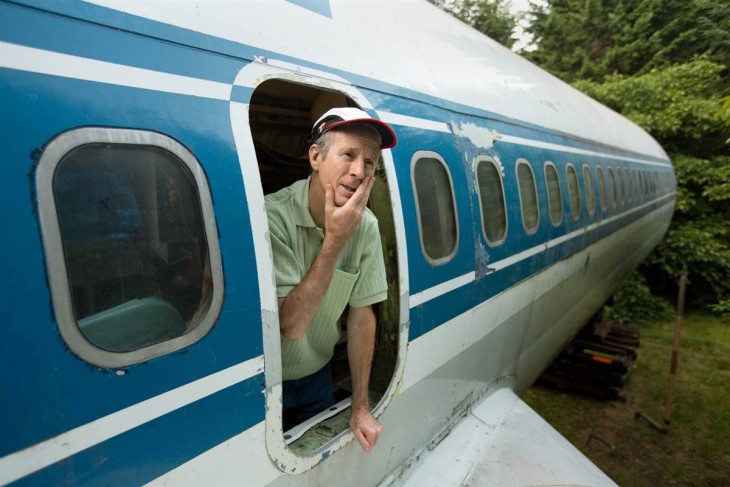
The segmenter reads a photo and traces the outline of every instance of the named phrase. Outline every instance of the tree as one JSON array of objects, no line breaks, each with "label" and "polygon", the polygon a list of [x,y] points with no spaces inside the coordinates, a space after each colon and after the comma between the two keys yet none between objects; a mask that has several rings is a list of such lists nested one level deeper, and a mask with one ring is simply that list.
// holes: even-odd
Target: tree
[{"label": "tree", "polygon": [[717,114],[721,111],[723,104],[721,96],[726,88],[723,76],[725,66],[702,59],[698,59],[691,62],[673,65],[637,76],[608,75],[603,82],[578,80],[573,83],[575,87],[630,119],[652,134],[668,152],[676,154],[688,154],[698,158],[711,157],[727,152],[726,140],[728,128]]},{"label": "tree", "polygon": [[512,37],[517,23],[517,18],[510,13],[507,0],[454,0],[448,1],[428,0],[432,3],[450,13],[460,20],[503,45],[511,49],[517,39]]},{"label": "tree", "polygon": [[[688,62],[700,56],[726,67],[730,66],[730,2],[710,0],[552,0],[546,5],[532,4],[529,16],[531,21],[530,31],[539,47],[525,56],[564,80],[589,79],[599,81],[609,74],[644,74],[652,69]],[[727,80],[727,72],[722,76]]]},{"label": "tree", "polygon": [[714,116],[723,108],[723,100],[718,95],[724,87],[722,76],[724,66],[700,59],[684,64],[674,65],[636,76],[611,75],[602,83],[583,80],[574,82],[575,87],[631,119],[651,133],[669,153],[673,161],[678,183],[677,203],[672,227],[663,241],[647,260],[646,274],[654,274],[658,271],[664,280],[677,275],[685,262],[693,274],[693,285],[690,289],[696,302],[709,297],[707,304],[717,306],[730,300],[730,191],[730,156],[726,156],[726,142],[730,129],[720,117]]},{"label": "tree", "polygon": [[[672,159],[677,177],[677,203],[673,222],[667,236],[647,259],[641,270],[654,289],[667,294],[674,290],[672,284],[683,264],[687,264],[691,272],[690,302],[707,306],[718,313],[730,313],[730,159],[728,148],[730,141],[730,2],[705,0],[550,0],[545,8],[533,4],[531,31],[539,47],[528,56],[543,67],[640,125],[661,143]],[[628,282],[630,290],[619,295],[637,297],[636,288],[644,285],[641,277]],[[654,305],[643,299],[648,310]]]}]

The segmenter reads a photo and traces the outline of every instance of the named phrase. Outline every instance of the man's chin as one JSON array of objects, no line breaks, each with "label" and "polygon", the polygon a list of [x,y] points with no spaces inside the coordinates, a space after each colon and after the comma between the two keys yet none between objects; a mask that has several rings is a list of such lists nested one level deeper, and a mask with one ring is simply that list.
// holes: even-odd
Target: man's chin
[{"label": "man's chin", "polygon": [[349,200],[352,196],[351,194],[341,194],[336,196],[335,201],[335,206],[340,207],[344,206]]}]

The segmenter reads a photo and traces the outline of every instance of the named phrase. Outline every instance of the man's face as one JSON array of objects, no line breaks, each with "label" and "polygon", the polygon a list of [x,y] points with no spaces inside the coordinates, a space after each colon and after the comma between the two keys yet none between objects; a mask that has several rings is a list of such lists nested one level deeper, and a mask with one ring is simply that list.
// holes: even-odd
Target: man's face
[{"label": "man's face", "polygon": [[335,130],[330,133],[330,140],[329,149],[325,156],[319,149],[310,154],[310,160],[323,195],[327,184],[331,184],[334,190],[335,205],[339,207],[344,205],[355,192],[365,178],[374,176],[376,165],[380,154],[379,139],[376,133],[367,127],[356,127],[340,130]]}]

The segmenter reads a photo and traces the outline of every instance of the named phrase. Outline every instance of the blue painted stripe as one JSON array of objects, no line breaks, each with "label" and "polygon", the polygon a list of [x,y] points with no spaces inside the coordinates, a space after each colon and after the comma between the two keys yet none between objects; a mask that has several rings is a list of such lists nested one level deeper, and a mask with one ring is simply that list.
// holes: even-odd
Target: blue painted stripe
[{"label": "blue painted stripe", "polygon": [[[539,139],[554,143],[571,144],[578,148],[595,150],[599,146],[602,150],[629,157],[642,157],[658,162],[668,163],[664,159],[647,156],[616,147],[611,147],[584,140],[533,124],[469,106],[448,101],[444,99],[351,73],[344,70],[318,64],[208,35],[195,32],[77,0],[58,2],[51,0],[25,0],[21,2],[42,10],[54,11],[70,17],[79,18],[118,29],[126,34],[138,33],[153,39],[162,39],[166,41],[194,47],[200,51],[237,59],[251,61],[258,55],[335,74],[373,93],[381,93],[382,97],[373,97],[371,101],[376,109],[398,113],[415,114],[407,109],[399,109],[398,103],[412,100],[420,102],[422,107],[430,105],[466,116],[472,116],[495,123],[504,124],[503,133],[519,137],[534,138],[537,130]],[[52,43],[43,40],[47,36],[36,36],[32,39],[25,39],[29,45],[67,53],[70,45],[75,49],[82,49],[67,32]],[[101,59],[110,60],[110,56],[128,56],[123,51],[128,52],[130,57],[123,64],[143,67],[153,63],[165,63],[156,56],[139,56],[140,51],[121,49],[109,49],[106,43],[107,50]],[[225,64],[225,68],[208,67],[209,60],[205,60],[194,77],[232,82],[236,63]],[[185,67],[190,63],[164,65],[164,71],[175,72],[180,69],[196,69]],[[34,31],[24,22],[18,22],[22,29]],[[9,12],[0,18],[10,18]],[[49,32],[55,32],[52,24]],[[109,28],[102,31],[108,34]],[[174,59],[181,55],[176,53]]]},{"label": "blue painted stripe", "polygon": [[[95,446],[17,481],[17,486],[40,486],[73,484],[118,485],[141,485],[154,479],[264,420],[265,411],[263,373],[249,380],[226,389]],[[260,447],[265,448],[263,442]]]},{"label": "blue painted stripe", "polygon": [[[262,354],[260,311],[258,288],[254,282],[230,277],[255,275],[252,235],[247,231],[249,218],[243,186],[230,183],[240,170],[230,127],[229,103],[15,71],[0,69],[5,114],[13,114],[12,121],[3,116],[0,139],[5,151],[4,177],[8,185],[4,201],[13,201],[18,209],[9,214],[15,238],[7,242],[9,266],[14,285],[4,294],[4,303],[12,303],[8,320],[4,322],[7,349],[3,356],[8,363],[31,364],[26,374],[18,374],[16,369],[7,367],[0,369],[0,384],[13,393],[0,403],[4,432],[0,437],[0,457],[12,453],[179,386]],[[88,125],[92,120],[95,125],[135,127],[164,133],[178,140],[197,155],[209,181],[213,197],[224,268],[228,277],[224,305],[217,323],[205,338],[188,348],[145,363],[129,367],[124,376],[92,367],[68,350],[60,337],[53,315],[38,224],[29,194],[36,154],[54,136],[73,127]],[[119,109],[119,99],[124,99],[125,111]]]},{"label": "blue painted stripe", "polygon": [[236,102],[246,104],[250,103],[251,98],[254,90],[252,88],[233,85],[231,93],[231,100],[229,101]]},{"label": "blue painted stripe", "polygon": [[[572,162],[578,171],[581,200],[585,207],[585,189],[581,168],[584,163],[590,167],[597,201],[598,197],[598,184],[595,173],[597,162],[605,169],[609,166],[638,168],[641,164],[616,161],[590,154],[578,154],[566,151],[578,144],[563,139],[564,147],[538,147],[536,133],[526,134],[537,143],[533,146],[497,143],[492,149],[479,148],[463,138],[458,138],[459,151],[455,151],[454,138],[440,132],[406,126],[396,128],[400,141],[393,151],[394,158],[399,162],[396,166],[405,218],[406,234],[413,237],[408,239],[411,294],[417,294],[474,270],[473,243],[472,235],[477,233],[492,262],[507,258],[548,240],[583,228],[598,220],[621,213],[621,208],[607,208],[602,211],[598,205],[594,215],[590,216],[584,206],[577,220],[569,217],[569,200],[565,167],[567,162]],[[420,246],[413,189],[410,183],[412,169],[407,163],[416,151],[425,147],[440,154],[449,164],[454,183],[462,240],[459,250],[452,262],[437,267],[427,263]],[[474,191],[472,165],[476,158],[484,155],[493,155],[501,162],[504,170],[503,181],[507,210],[508,230],[503,244],[491,248],[484,239],[481,227],[479,203]],[[515,163],[519,158],[526,158],[532,167],[536,177],[540,215],[538,231],[529,236],[523,230]],[[548,197],[544,182],[544,163],[547,159],[552,161],[557,168],[562,187],[564,217],[558,226],[552,226],[548,212]],[[656,173],[671,171],[671,166],[650,166]],[[438,119],[439,114],[430,106],[431,120]],[[601,147],[591,146],[590,151],[601,151]],[[481,126],[485,126],[485,121],[476,121]],[[501,132],[502,126],[496,124],[496,129]]]},{"label": "blue painted stripe", "polygon": [[639,210],[631,212],[580,236],[561,243],[528,258],[514,263],[505,269],[489,274],[480,280],[476,280],[469,285],[459,287],[411,309],[411,323],[409,331],[409,341],[415,339],[509,288],[571,255],[590,246],[627,225],[673,200],[675,194],[669,194],[655,199]]},{"label": "blue painted stripe", "polygon": [[83,2],[73,1],[53,2],[49,7],[75,17],[87,17],[90,21],[82,21],[41,10],[25,8],[18,5],[0,3],[0,37],[7,42],[91,59],[214,81],[231,83],[242,66],[242,59],[223,55],[200,48],[196,49],[183,48],[168,41],[164,31],[177,32],[181,29],[138,19],[141,24],[150,24],[146,30],[150,35],[139,35],[124,29],[110,29],[105,24],[114,24],[113,20],[119,17],[131,17],[124,14]]}]

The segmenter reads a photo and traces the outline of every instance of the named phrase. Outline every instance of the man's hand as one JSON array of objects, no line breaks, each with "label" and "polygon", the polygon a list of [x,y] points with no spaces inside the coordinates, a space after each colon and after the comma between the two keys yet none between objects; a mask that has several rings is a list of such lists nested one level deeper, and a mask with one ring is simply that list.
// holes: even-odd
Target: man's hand
[{"label": "man's hand", "polygon": [[361,220],[371,192],[375,177],[365,177],[354,193],[343,206],[339,207],[335,206],[335,199],[334,188],[329,184],[326,185],[325,192],[325,206],[324,210],[325,214],[325,239],[338,246],[344,246],[352,232],[356,229]]},{"label": "man's hand", "polygon": [[278,299],[280,328],[282,335],[290,339],[298,340],[303,337],[309,324],[319,308],[325,295],[322,291],[329,287],[340,254],[350,236],[356,229],[362,218],[374,181],[374,177],[366,177],[361,183],[346,204],[336,208],[334,200],[334,189],[330,184],[326,184],[325,203],[325,238],[316,258],[306,275],[287,297]]},{"label": "man's hand", "polygon": [[361,446],[366,453],[370,453],[382,431],[382,427],[366,407],[353,408],[349,423],[350,427]]}]

